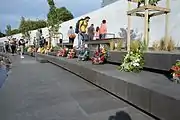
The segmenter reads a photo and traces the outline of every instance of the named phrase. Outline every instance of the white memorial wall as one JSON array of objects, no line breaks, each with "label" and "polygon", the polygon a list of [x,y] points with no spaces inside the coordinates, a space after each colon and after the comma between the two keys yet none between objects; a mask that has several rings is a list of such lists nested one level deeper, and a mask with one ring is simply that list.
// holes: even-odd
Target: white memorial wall
[{"label": "white memorial wall", "polygon": [[[126,13],[127,7],[127,1],[125,0],[120,0],[116,2],[111,4],[92,12],[79,17],[66,22],[62,23],[60,28],[59,30],[63,35],[63,41],[64,43],[68,42],[68,38],[67,33],[69,26],[73,26],[75,28],[76,23],[79,19],[87,16],[91,17],[90,22],[89,20],[89,25],[93,23],[95,26],[100,26],[101,22],[103,19],[107,20],[108,33],[114,33],[118,38],[119,36],[120,28],[126,28],[127,26],[127,17]],[[180,33],[179,35],[180,27],[180,12],[179,8],[180,2],[179,0],[171,0],[171,5],[170,3],[171,9],[169,24],[169,35],[174,39],[176,43],[180,46],[178,43],[179,43]],[[160,40],[165,34],[165,15],[163,15],[152,18],[150,24],[150,46],[152,45],[153,41],[158,40]],[[132,24],[131,28],[133,29],[137,29],[138,31],[143,33],[144,29],[144,19],[139,17],[132,17]],[[48,36],[48,28],[44,28],[42,30],[44,38]],[[32,31],[31,32],[31,45],[33,42],[33,40],[36,35],[36,30]],[[165,7],[166,0],[161,0],[163,1],[159,2],[159,6]],[[13,36],[14,37],[20,38],[22,34],[18,34]],[[57,40],[53,40],[53,45],[55,46],[57,42]],[[0,38],[0,41],[7,40],[6,36],[5,38]],[[136,7],[137,5],[132,3],[132,7]],[[75,42],[75,46],[77,42],[77,40],[76,39]]]}]

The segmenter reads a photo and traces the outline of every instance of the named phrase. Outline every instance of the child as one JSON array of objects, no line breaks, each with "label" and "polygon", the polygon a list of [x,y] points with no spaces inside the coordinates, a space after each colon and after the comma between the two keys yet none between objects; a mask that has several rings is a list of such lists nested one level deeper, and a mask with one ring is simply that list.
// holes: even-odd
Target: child
[{"label": "child", "polygon": [[97,25],[94,38],[95,40],[99,39],[99,29],[100,29]]}]

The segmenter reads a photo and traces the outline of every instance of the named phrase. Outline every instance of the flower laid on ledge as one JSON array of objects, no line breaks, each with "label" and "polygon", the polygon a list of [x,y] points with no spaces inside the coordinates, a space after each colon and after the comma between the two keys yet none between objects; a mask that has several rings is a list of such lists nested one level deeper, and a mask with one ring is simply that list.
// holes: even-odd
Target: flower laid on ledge
[{"label": "flower laid on ledge", "polygon": [[70,49],[68,55],[67,53],[67,58],[70,59],[76,58],[75,57],[76,53],[74,49]]},{"label": "flower laid on ledge", "polygon": [[106,48],[104,47],[100,48],[99,46],[96,51],[94,53],[93,57],[91,58],[92,62],[92,64],[102,64],[106,62],[108,57],[108,52]]},{"label": "flower laid on ledge", "polygon": [[67,57],[68,52],[69,54],[69,49],[67,48],[62,48],[64,49],[60,49],[57,53],[57,56],[66,57]]},{"label": "flower laid on ledge", "polygon": [[177,82],[175,83],[180,83],[180,62],[178,59],[176,63],[175,64],[175,65],[172,66],[170,70],[172,77],[172,81]]},{"label": "flower laid on ledge", "polygon": [[90,52],[88,48],[87,44],[84,45],[82,45],[80,51],[79,50],[78,60],[81,61],[88,61],[89,59],[90,54],[89,56]]},{"label": "flower laid on ledge", "polygon": [[119,66],[120,71],[133,72],[139,72],[143,69],[144,63],[144,57],[142,44],[139,43],[139,46],[135,49],[131,49],[130,52],[128,52],[124,58],[123,62],[120,67]]}]

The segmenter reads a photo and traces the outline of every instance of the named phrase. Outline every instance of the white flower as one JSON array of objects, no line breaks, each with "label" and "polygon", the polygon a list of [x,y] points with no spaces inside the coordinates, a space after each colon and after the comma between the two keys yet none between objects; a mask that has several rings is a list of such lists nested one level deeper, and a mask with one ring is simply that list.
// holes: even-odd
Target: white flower
[{"label": "white flower", "polygon": [[140,64],[138,63],[135,65],[140,66]]},{"label": "white flower", "polygon": [[141,60],[139,58],[135,60],[138,62]]},{"label": "white flower", "polygon": [[133,66],[136,66],[134,67],[139,66],[141,65],[138,63],[134,63]]}]

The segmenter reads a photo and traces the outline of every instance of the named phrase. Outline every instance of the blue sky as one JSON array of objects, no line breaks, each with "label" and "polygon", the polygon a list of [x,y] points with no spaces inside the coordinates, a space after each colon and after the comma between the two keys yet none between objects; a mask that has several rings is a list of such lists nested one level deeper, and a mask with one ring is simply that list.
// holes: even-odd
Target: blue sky
[{"label": "blue sky", "polygon": [[[45,19],[49,9],[47,2],[47,0],[0,0],[0,30],[3,32],[7,24],[9,24],[14,28],[18,27],[20,20],[21,16],[24,16],[25,18],[36,19]],[[57,7],[65,6],[67,8],[72,12],[75,17],[77,17],[86,13],[90,12],[99,8],[102,0],[54,0],[54,3],[55,1]]]}]

